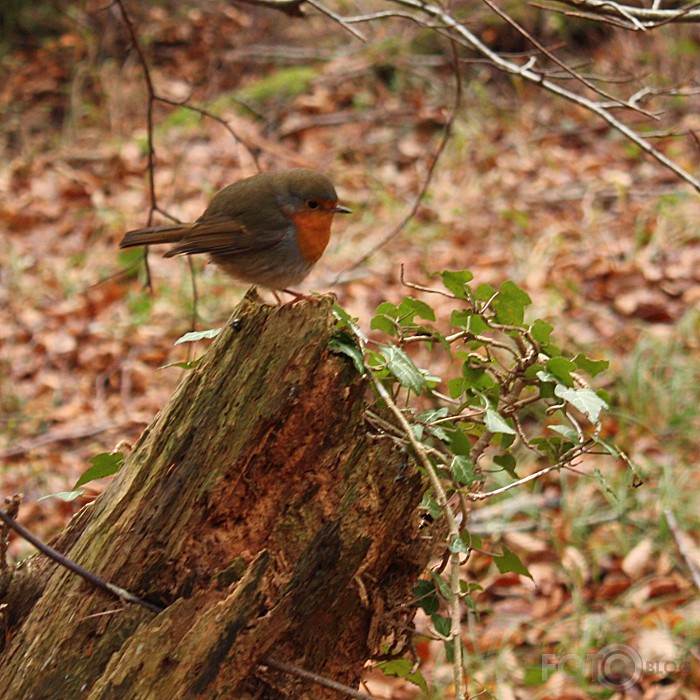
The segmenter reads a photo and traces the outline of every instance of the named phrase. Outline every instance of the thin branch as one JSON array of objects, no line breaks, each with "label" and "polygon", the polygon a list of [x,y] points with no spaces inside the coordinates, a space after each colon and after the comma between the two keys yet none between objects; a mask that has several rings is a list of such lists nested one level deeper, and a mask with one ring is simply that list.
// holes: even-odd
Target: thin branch
[{"label": "thin branch", "polygon": [[42,541],[21,525],[4,510],[0,508],[0,519],[5,525],[13,530],[20,536],[34,546],[43,554],[70,571],[79,576],[101,590],[126,602],[136,604],[154,613],[161,613],[163,608],[141,599],[129,592],[105,580],[96,574],[82,567]]},{"label": "thin branch", "polygon": [[529,32],[517,22],[506,12],[499,7],[491,0],[482,0],[488,7],[525,38],[545,56],[554,63],[572,78],[599,95],[612,101],[612,106],[627,107],[636,111],[650,118],[658,118],[652,114],[644,110],[631,102],[624,101],[607,92],[602,90],[587,79],[578,71],[568,65],[549,50]]},{"label": "thin branch", "polygon": [[517,480],[497,489],[488,492],[476,493],[470,493],[469,496],[472,500],[477,501],[484,500],[504,493],[543,476],[552,471],[572,467],[571,462],[583,453],[592,442],[588,441],[571,450],[557,463]]},{"label": "thin branch", "polygon": [[485,57],[498,69],[521,77],[556,95],[582,107],[598,116],[657,161],[695,189],[700,193],[700,180],[651,145],[648,141],[609,112],[605,105],[577,94],[547,79],[526,67],[505,59],[486,45],[464,25],[439,6],[426,3],[421,0],[392,0],[396,4],[411,8],[418,12],[437,20],[449,28],[449,36]]},{"label": "thin branch", "polygon": [[700,567],[690,550],[690,544],[688,536],[680,527],[674,513],[668,506],[664,511],[664,515],[669,528],[671,531],[679,551],[685,562],[690,572],[695,587],[700,591]]},{"label": "thin branch", "polygon": [[105,424],[89,426],[73,430],[58,430],[32,438],[20,443],[0,451],[0,459],[4,459],[19,456],[39,447],[56,442],[67,442],[92,437],[98,434],[120,427],[121,423],[114,423],[110,422]]},{"label": "thin branch", "polygon": [[340,692],[349,697],[359,700],[378,700],[375,696],[369,695],[356,690],[350,687],[312,672],[306,670],[293,664],[276,659],[273,657],[266,657],[260,663],[283,672],[288,673],[313,682],[323,687]]},{"label": "thin branch", "polygon": [[322,13],[326,15],[341,26],[346,31],[364,43],[367,43],[367,38],[357,29],[353,27],[346,21],[344,17],[335,12],[329,8],[320,3],[315,0],[306,0],[306,3],[314,7]]},{"label": "thin branch", "polygon": [[373,246],[362,256],[348,267],[340,272],[330,284],[334,285],[341,281],[343,275],[357,268],[363,264],[379,250],[400,234],[410,221],[414,218],[426,195],[431,183],[437,165],[451,137],[453,126],[460,109],[462,98],[462,83],[459,68],[459,59],[455,42],[451,40],[450,45],[452,50],[455,81],[455,90],[453,107],[444,128],[442,137],[432,159],[422,186],[411,208],[404,218],[383,238]]},{"label": "thin branch", "polygon": [[[644,30],[652,29],[670,22],[681,22],[692,23],[700,21],[699,2],[690,3],[681,8],[667,9],[647,8],[619,3],[612,0],[555,0],[561,4],[573,7],[578,11],[588,11],[589,17],[594,19],[606,16],[616,17],[627,22],[620,25],[629,29]],[[555,10],[555,7],[545,8]]]}]

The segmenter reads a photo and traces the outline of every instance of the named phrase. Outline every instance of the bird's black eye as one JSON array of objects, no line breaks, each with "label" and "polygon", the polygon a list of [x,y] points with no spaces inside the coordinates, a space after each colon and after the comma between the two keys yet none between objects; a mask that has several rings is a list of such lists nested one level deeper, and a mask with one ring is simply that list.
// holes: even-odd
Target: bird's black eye
[{"label": "bird's black eye", "polygon": [[314,200],[307,200],[307,202],[306,203],[309,209],[317,209],[320,205],[318,201]]}]

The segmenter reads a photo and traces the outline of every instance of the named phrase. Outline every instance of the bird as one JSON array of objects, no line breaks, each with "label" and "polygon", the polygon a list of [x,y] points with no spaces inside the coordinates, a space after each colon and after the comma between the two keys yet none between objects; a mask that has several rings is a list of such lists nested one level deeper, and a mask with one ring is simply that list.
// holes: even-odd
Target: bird
[{"label": "bird", "polygon": [[326,248],[335,214],[350,214],[351,210],[341,205],[331,180],[319,172],[304,167],[273,172],[263,172],[228,185],[216,193],[203,213],[194,223],[157,225],[127,232],[119,243],[120,248],[167,243],[174,244],[163,257],[205,253],[226,273],[238,281],[270,288],[279,302],[277,291],[287,292],[298,298],[305,296],[291,289],[305,279]]}]

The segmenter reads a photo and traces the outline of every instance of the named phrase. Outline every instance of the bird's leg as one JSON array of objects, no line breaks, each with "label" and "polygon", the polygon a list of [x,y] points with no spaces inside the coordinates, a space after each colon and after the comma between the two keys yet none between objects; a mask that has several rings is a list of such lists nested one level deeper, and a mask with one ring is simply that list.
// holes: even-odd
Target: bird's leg
[{"label": "bird's leg", "polygon": [[[290,301],[285,303],[292,304],[304,300],[310,299],[312,295],[303,293],[293,290],[285,288],[281,290],[281,291],[290,295],[295,298]],[[275,295],[279,302],[279,297],[275,294]]]}]

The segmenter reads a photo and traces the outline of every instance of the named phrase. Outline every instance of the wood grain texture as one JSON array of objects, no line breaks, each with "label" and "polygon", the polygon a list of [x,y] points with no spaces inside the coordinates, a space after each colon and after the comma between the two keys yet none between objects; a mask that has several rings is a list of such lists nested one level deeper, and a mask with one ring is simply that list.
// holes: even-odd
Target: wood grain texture
[{"label": "wood grain texture", "polygon": [[201,365],[189,374],[138,441],[119,474],[97,502],[76,517],[77,537],[64,536],[70,558],[119,586],[166,608],[160,615],[111,599],[66,571],[46,566],[44,592],[15,632],[0,662],[0,698],[228,698],[249,697],[332,698],[335,694],[260,665],[268,655],[353,685],[382,637],[399,620],[411,619],[410,590],[427,562],[429,544],[418,533],[416,507],[425,485],[405,453],[367,430],[363,417],[367,385],[348,359],[327,350],[334,326],[330,299],[321,298],[285,306],[265,306],[249,295],[234,313],[235,318],[211,345]]}]

